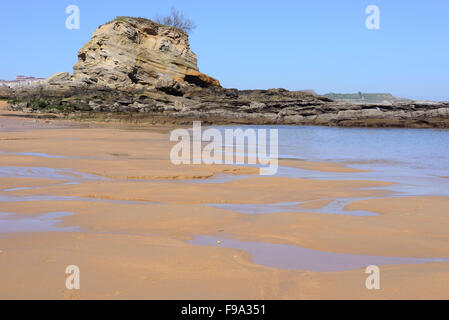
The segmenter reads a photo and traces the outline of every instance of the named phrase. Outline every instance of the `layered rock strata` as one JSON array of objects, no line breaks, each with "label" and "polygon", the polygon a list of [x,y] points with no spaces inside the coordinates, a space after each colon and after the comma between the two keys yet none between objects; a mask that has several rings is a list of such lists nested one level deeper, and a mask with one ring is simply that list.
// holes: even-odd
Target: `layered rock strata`
[{"label": "layered rock strata", "polygon": [[435,103],[411,101],[386,104],[359,104],[337,101],[305,91],[291,92],[283,89],[249,90],[242,91],[222,88],[219,81],[199,71],[195,54],[191,51],[187,34],[177,28],[160,25],[142,18],[120,17],[96,29],[90,41],[78,53],[79,60],[74,67],[73,76],[66,72],[58,73],[43,82],[17,88],[0,85],[0,98],[10,100],[9,109],[30,112],[86,113],[101,112],[115,112],[119,114],[138,114],[153,118],[155,122],[188,123],[195,119],[218,124],[233,123],[258,124],[302,124],[356,126],[449,127],[449,103]]}]

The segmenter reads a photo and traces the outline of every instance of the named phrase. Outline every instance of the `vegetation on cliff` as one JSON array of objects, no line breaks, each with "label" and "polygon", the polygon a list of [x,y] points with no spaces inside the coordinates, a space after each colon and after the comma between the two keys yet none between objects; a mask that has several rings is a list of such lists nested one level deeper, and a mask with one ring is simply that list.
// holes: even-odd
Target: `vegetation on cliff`
[{"label": "vegetation on cliff", "polygon": [[191,19],[184,17],[184,13],[180,11],[173,7],[172,6],[170,15],[164,16],[162,17],[158,15],[156,16],[155,21],[156,22],[163,25],[172,26],[180,29],[189,34],[190,33],[196,28],[196,24]]}]

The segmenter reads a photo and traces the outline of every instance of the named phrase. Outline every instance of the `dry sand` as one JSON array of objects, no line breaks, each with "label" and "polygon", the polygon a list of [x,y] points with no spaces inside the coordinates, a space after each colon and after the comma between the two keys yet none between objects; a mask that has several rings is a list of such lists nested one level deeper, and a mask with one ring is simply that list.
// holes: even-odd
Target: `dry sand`
[{"label": "dry sand", "polygon": [[[41,120],[0,117],[0,124],[15,122],[13,130],[0,131],[0,167],[50,168],[74,171],[65,176],[36,178],[0,178],[0,189],[29,188],[0,192],[0,196],[28,197],[43,196],[81,197],[71,201],[55,200],[0,202],[0,213],[16,213],[15,218],[34,218],[49,212],[70,212],[74,214],[60,219],[58,227],[80,227],[80,232],[46,232],[8,233],[0,235],[0,299],[301,299],[449,299],[449,262],[414,265],[381,266],[381,290],[371,291],[365,288],[366,275],[363,269],[334,272],[314,272],[302,270],[283,270],[254,264],[249,254],[239,250],[191,245],[186,242],[197,234],[245,240],[302,246],[311,249],[343,253],[404,257],[449,257],[449,203],[446,198],[432,197],[391,198],[388,190],[368,190],[363,188],[389,186],[389,182],[348,180],[332,181],[257,176],[258,170],[240,166],[219,165],[173,166],[169,160],[170,145],[166,128],[141,127],[137,130],[122,126],[68,124],[54,120],[50,125]],[[249,215],[211,207],[206,203],[263,204],[310,201],[300,205],[304,212],[285,212],[257,215]],[[379,216],[351,216],[313,213],[313,209],[325,207],[332,198],[378,197],[374,199],[352,202],[345,209],[372,211]],[[287,160],[281,160],[281,165],[316,171],[344,172],[349,175],[360,171],[337,164]],[[81,269],[81,291],[68,291],[65,287],[65,267],[76,264]],[[77,180],[76,173],[92,174],[104,179]],[[64,184],[73,178],[79,184]],[[41,154],[36,156],[19,154],[23,152]],[[31,130],[30,123],[40,130]]]}]

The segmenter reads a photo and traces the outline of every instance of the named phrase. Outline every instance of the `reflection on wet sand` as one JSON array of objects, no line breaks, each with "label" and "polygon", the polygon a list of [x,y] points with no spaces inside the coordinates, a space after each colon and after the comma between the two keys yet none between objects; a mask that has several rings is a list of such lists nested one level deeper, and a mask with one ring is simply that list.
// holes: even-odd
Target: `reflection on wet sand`
[{"label": "reflection on wet sand", "polygon": [[[174,166],[170,162],[169,128],[141,127],[137,130],[117,124],[61,125],[54,119],[51,124],[21,118],[10,124],[0,115],[1,132],[0,153],[0,212],[15,213],[0,215],[0,284],[0,298],[62,298],[59,270],[64,270],[68,263],[82,265],[86,288],[81,298],[164,298],[273,299],[374,297],[364,286],[365,275],[362,269],[366,264],[382,265],[382,291],[374,298],[447,298],[449,283],[448,263],[438,257],[449,257],[447,180],[436,176],[448,176],[432,168],[415,169],[398,161],[368,160],[350,145],[346,157],[334,135],[349,143],[351,135],[364,135],[364,130],[340,132],[338,128],[297,128],[307,136],[322,142],[301,147],[287,141],[284,154],[305,160],[282,160],[279,175],[272,177],[259,177],[257,167],[225,165]],[[327,143],[322,134],[335,144],[320,150]],[[437,133],[438,141],[444,140],[444,134]],[[329,161],[334,151],[337,162]],[[191,235],[199,235],[190,244]],[[416,142],[420,135],[412,133]],[[392,147],[389,153],[398,156]],[[326,151],[328,158],[319,153]],[[33,278],[37,271],[40,279]]]},{"label": "reflection on wet sand", "polygon": [[381,266],[385,265],[406,264],[417,264],[447,262],[449,258],[414,258],[392,257],[372,256],[336,253],[309,249],[297,246],[259,242],[244,242],[226,238],[206,236],[198,236],[188,243],[193,245],[206,246],[215,246],[243,250],[251,254],[252,261],[258,264],[270,267],[290,270],[295,269],[319,272],[328,272],[348,270],[363,268],[373,265]]},{"label": "reflection on wet sand", "polygon": [[75,232],[80,229],[77,227],[61,227],[55,226],[61,218],[69,216],[73,214],[69,212],[52,212],[43,215],[31,218],[25,217],[18,217],[17,215],[4,213],[0,213],[0,236],[4,236],[5,233],[30,232]]}]

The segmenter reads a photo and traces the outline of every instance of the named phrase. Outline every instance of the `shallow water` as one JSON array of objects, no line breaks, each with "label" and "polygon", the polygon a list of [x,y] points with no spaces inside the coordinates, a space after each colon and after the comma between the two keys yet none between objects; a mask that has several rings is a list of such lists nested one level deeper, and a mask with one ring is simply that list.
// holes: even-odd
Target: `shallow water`
[{"label": "shallow water", "polygon": [[44,167],[6,167],[2,166],[0,169],[0,177],[11,178],[27,178],[50,179],[68,181],[72,182],[76,181],[85,180],[108,180],[102,177],[75,171],[70,169],[59,169]]},{"label": "shallow water", "polygon": [[16,196],[4,194],[0,194],[0,202],[23,202],[46,201],[68,201],[68,202],[72,201],[95,202],[111,203],[120,204],[140,204],[145,205],[150,204],[154,204],[157,202],[145,201],[140,201],[118,200],[108,199],[83,197],[69,196],[45,195]]},{"label": "shallow water", "polygon": [[[349,173],[318,172],[293,168],[280,167],[277,176],[333,180],[376,180],[392,182],[398,185],[385,188],[407,195],[419,196],[424,195],[449,196],[449,179],[441,178],[449,175],[449,130],[427,129],[346,128],[311,126],[238,126],[243,129],[278,129],[279,141],[279,159],[297,159],[307,161],[324,161],[340,163],[352,168],[374,171],[373,172]],[[235,129],[237,126],[217,126],[222,133],[226,128]]]},{"label": "shallow water", "polygon": [[360,210],[345,210],[346,205],[354,201],[369,199],[372,198],[349,198],[345,199],[319,199],[322,200],[331,200],[331,202],[321,208],[315,209],[301,207],[300,204],[307,204],[309,201],[301,202],[275,203],[273,204],[207,204],[207,206],[236,212],[246,214],[264,214],[288,212],[291,213],[295,212],[300,213],[309,213],[332,214],[355,216],[378,216],[378,213]]},{"label": "shallow water", "polygon": [[206,236],[199,236],[188,242],[193,245],[218,247],[217,241],[221,242],[219,247],[237,249],[242,250],[251,254],[253,262],[257,264],[275,268],[293,270],[297,269],[318,272],[328,272],[348,270],[363,268],[372,265],[383,266],[381,265],[414,264],[433,263],[449,261],[449,258],[415,258],[375,256],[337,253],[309,249],[297,246],[259,242],[245,242],[222,238]]},{"label": "shallow water", "polygon": [[373,165],[378,168],[390,168],[398,166],[412,170],[417,173],[439,176],[449,172],[449,130],[423,129],[390,129],[378,128],[374,129],[360,128],[308,127],[300,127],[278,126],[279,132],[279,149],[280,157],[297,158],[314,161],[349,162],[360,162],[353,167],[372,169]]},{"label": "shallow water", "polygon": [[[304,126],[238,126],[239,128],[272,129],[279,129],[279,158],[289,158],[310,161],[330,161],[344,164],[350,167],[368,170],[373,172],[347,173],[321,172],[292,168],[280,167],[276,176],[331,180],[373,180],[393,182],[393,186],[370,188],[374,189],[384,189],[394,191],[393,196],[449,195],[449,179],[441,178],[449,175],[449,130],[385,129],[339,128]],[[258,204],[209,204],[209,206],[247,214],[261,214],[285,212],[312,212],[324,214],[335,214],[359,216],[376,216],[376,213],[365,211],[345,211],[345,206],[351,202],[364,199],[348,198],[319,200],[333,200],[321,209],[308,209],[298,206],[302,202],[288,203]],[[59,169],[39,167],[0,167],[0,177],[17,178],[34,178],[63,180],[65,184],[79,183],[85,180],[111,180],[103,177],[82,173],[69,169]],[[19,197],[0,193],[0,202],[43,201],[94,201],[127,204],[150,204],[147,202],[111,200],[42,195]],[[221,183],[248,177],[222,174],[210,179],[186,181],[177,181],[172,183]],[[66,158],[62,156],[41,153],[18,152],[13,154],[54,158]],[[38,189],[42,187],[5,188],[7,192],[30,189]],[[219,126],[218,129],[222,131],[227,128],[236,128],[231,126]],[[1,151],[0,154],[10,154]]]},{"label": "shallow water", "polygon": [[80,183],[78,182],[68,182],[66,183],[54,184],[45,186],[31,187],[20,187],[8,189],[2,190],[0,191],[9,192],[19,191],[26,190],[37,190],[46,188],[50,186],[58,186],[71,185],[75,185]]},{"label": "shallow water", "polygon": [[70,232],[79,231],[79,227],[58,227],[54,225],[61,221],[58,219],[69,216],[74,214],[70,212],[52,212],[40,216],[34,217],[28,217],[18,216],[14,214],[8,213],[4,213],[0,214],[0,234],[10,233],[17,232]]},{"label": "shallow water", "polygon": [[63,159],[68,159],[72,158],[73,160],[73,157],[62,156],[56,155],[52,155],[44,153],[26,152],[8,152],[0,151],[0,155],[11,155],[28,156],[32,156],[48,158]]}]

